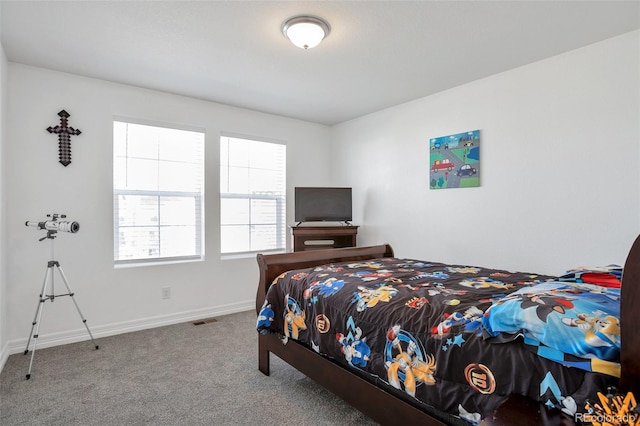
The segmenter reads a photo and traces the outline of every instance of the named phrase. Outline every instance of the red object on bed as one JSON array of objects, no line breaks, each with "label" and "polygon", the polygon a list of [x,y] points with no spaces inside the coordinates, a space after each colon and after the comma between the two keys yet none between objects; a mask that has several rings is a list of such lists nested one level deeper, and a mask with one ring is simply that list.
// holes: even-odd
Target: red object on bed
[{"label": "red object on bed", "polygon": [[594,273],[584,273],[581,278],[583,282],[587,283],[596,284],[604,287],[615,288],[621,288],[621,283],[618,278],[618,277],[612,274]]}]

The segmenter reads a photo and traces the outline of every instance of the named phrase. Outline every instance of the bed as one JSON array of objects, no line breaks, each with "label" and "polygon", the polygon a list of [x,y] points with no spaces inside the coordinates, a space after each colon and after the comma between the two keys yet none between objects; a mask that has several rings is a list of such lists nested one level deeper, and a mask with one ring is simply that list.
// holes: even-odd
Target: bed
[{"label": "bed", "polygon": [[[259,371],[269,376],[269,359],[271,352],[381,424],[557,424],[571,424],[608,402],[596,399],[631,393],[640,397],[640,333],[634,328],[640,325],[634,310],[640,303],[640,237],[636,238],[624,265],[621,287],[580,282],[569,277],[559,277],[396,258],[390,245],[321,250],[257,256],[260,273],[256,302],[259,352],[258,363]],[[545,338],[533,328],[524,330],[519,318],[509,320],[506,327],[500,319],[519,312],[541,324],[554,323],[557,328]],[[584,336],[576,354],[554,348],[553,339],[568,342],[567,338],[557,339],[558,330]],[[602,303],[603,309],[588,307],[587,302]],[[617,304],[617,319],[609,311]],[[497,316],[504,309],[507,316]],[[606,323],[607,329],[596,329]]]}]

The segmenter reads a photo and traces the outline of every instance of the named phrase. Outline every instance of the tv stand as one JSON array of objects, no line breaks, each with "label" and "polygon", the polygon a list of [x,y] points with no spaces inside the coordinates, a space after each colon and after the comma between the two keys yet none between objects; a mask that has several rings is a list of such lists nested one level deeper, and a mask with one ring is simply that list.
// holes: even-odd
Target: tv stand
[{"label": "tv stand", "polygon": [[293,252],[321,249],[351,247],[355,247],[358,226],[348,225],[342,225],[340,226],[292,226],[291,229],[293,240]]}]

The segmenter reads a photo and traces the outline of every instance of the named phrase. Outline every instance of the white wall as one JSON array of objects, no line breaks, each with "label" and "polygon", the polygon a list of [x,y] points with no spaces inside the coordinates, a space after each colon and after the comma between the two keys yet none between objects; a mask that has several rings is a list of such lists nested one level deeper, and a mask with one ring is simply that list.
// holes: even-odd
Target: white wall
[{"label": "white wall", "polygon": [[[561,273],[568,268],[588,264],[622,263],[633,240],[640,230],[640,149],[639,64],[640,32],[636,31],[612,39],[341,124],[333,128],[334,151],[341,153],[334,168],[334,182],[354,187],[354,222],[361,225],[359,244],[389,242],[395,247],[397,255],[439,261],[549,273]],[[480,188],[429,190],[429,138],[476,129],[481,130],[481,184]]]},{"label": "white wall", "polygon": [[[24,225],[26,220],[44,220],[47,213],[64,213],[81,224],[78,234],[59,233],[55,243],[55,258],[60,261],[82,311],[95,336],[254,308],[258,274],[255,257],[233,260],[219,260],[219,134],[223,132],[287,141],[288,196],[292,198],[294,185],[326,185],[329,179],[328,127],[213,103],[10,63],[8,67],[8,111],[5,150],[7,183],[3,199],[7,200],[7,240],[8,285],[1,295],[9,300],[5,340],[9,342],[11,353],[24,350],[50,254],[50,241],[38,242],[43,232]],[[112,121],[114,115],[206,128],[205,171],[206,258],[204,262],[147,267],[113,269],[112,151]],[[88,337],[70,299],[60,298],[44,307],[39,347]],[[58,139],[46,131],[47,126],[59,124],[58,112],[63,109],[70,113],[69,125],[82,130],[82,135],[72,137],[72,163],[66,168],[58,163]],[[171,286],[171,299],[162,300],[160,289],[165,286]],[[314,158],[313,173],[309,175],[307,158]],[[293,210],[289,205],[288,217],[293,221]]]}]

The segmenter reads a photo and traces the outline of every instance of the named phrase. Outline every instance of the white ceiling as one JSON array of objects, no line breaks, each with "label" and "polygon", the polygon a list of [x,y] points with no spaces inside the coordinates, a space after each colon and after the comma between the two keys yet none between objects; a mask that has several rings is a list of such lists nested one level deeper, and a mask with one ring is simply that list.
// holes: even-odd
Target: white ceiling
[{"label": "white ceiling", "polygon": [[[1,5],[1,41],[9,61],[168,92],[329,125],[345,121],[640,28],[640,1],[521,1],[226,1],[3,1]],[[279,31],[284,20],[299,14],[309,14],[322,17],[330,23],[332,33],[317,47],[307,51],[294,47]]]}]

